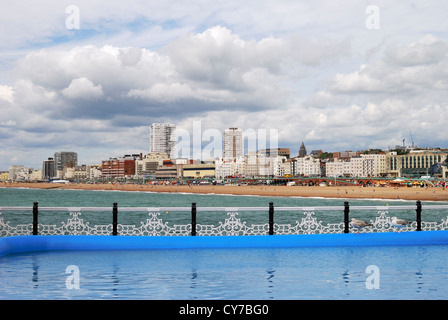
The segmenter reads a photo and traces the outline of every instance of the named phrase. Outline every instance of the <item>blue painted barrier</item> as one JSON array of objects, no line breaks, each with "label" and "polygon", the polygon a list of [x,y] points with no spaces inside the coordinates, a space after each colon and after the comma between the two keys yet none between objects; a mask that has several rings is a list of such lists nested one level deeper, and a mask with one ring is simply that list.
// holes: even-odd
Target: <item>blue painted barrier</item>
[{"label": "blue painted barrier", "polygon": [[17,236],[0,238],[0,256],[13,253],[42,251],[97,250],[128,250],[151,249],[191,249],[214,248],[258,248],[309,247],[362,246],[389,246],[412,245],[448,245],[448,231],[444,230],[437,231],[392,233],[331,234],[285,235],[270,236],[266,235],[256,236],[207,236],[197,237],[175,236],[107,236],[62,235],[48,236]]}]

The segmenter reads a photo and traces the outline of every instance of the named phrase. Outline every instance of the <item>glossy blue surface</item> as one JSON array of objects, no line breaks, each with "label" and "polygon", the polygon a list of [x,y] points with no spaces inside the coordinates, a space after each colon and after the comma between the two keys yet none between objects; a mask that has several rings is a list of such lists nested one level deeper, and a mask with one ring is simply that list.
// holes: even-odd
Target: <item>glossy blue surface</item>
[{"label": "glossy blue surface", "polygon": [[36,251],[69,250],[122,250],[145,249],[187,249],[210,248],[276,248],[287,247],[368,246],[432,245],[441,245],[448,244],[448,231],[423,231],[421,232],[389,233],[334,234],[288,235],[260,236],[143,236],[90,236],[74,235],[52,236],[21,236],[0,238],[0,256],[10,253],[15,253]]}]

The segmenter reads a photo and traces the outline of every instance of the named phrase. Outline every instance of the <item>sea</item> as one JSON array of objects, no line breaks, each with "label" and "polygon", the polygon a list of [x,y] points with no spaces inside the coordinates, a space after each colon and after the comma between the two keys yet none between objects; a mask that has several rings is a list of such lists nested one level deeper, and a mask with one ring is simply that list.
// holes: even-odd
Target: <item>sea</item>
[{"label": "sea", "polygon": [[[332,223],[340,223],[344,221],[344,202],[348,201],[351,206],[371,206],[373,210],[350,211],[350,218],[362,219],[373,222],[379,213],[376,207],[387,206],[411,206],[409,210],[391,211],[390,214],[411,221],[415,221],[416,217],[415,209],[416,201],[373,199],[334,199],[310,197],[254,196],[180,193],[163,193],[140,191],[108,191],[57,189],[5,188],[0,188],[0,207],[19,206],[32,207],[35,201],[39,207],[105,207],[111,209],[104,212],[82,212],[81,217],[92,225],[99,224],[108,224],[112,222],[112,209],[113,203],[117,203],[119,209],[123,207],[190,207],[195,202],[197,207],[224,207],[228,208],[259,207],[266,208],[253,212],[240,211],[237,217],[248,224],[258,224],[269,223],[268,207],[270,202],[274,203],[274,207],[309,207],[317,223],[327,224]],[[11,225],[32,223],[32,215],[30,210],[22,212],[9,212],[5,210],[0,210],[0,217]],[[294,224],[307,216],[307,211],[298,210],[296,211],[279,211],[275,213],[274,219],[275,223]],[[190,211],[179,212],[160,212],[159,218],[170,224],[188,224],[192,221]],[[227,212],[198,212],[197,219],[197,224],[217,225],[229,217]],[[69,218],[69,209],[64,212],[43,212],[39,214],[39,223],[60,225]],[[147,219],[148,212],[131,213],[125,212],[119,214],[118,223],[138,225]],[[448,210],[431,210],[423,213],[422,221],[433,221],[439,223],[448,218]],[[323,206],[337,207],[341,209],[322,211],[312,209]],[[421,202],[425,205],[447,204],[445,202]]]}]

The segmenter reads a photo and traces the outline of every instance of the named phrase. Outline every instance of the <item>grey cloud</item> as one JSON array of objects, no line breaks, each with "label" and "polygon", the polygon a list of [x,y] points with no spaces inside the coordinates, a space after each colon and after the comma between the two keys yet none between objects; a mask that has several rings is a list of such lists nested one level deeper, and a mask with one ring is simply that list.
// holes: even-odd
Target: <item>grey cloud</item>
[{"label": "grey cloud", "polygon": [[426,36],[416,44],[400,47],[392,45],[387,48],[385,54],[382,59],[360,67],[359,70],[349,73],[340,73],[335,75],[330,82],[330,91],[335,93],[358,94],[381,94],[385,96],[393,94],[404,98],[408,98],[414,96],[430,91],[439,94],[437,91],[447,89],[447,84],[446,77],[448,74],[446,70],[448,65],[448,42],[438,40],[431,36]]},{"label": "grey cloud", "polygon": [[411,66],[437,64],[441,61],[446,60],[446,56],[448,51],[448,43],[440,40],[435,37],[430,35],[427,35],[417,42],[406,46],[393,45],[389,47],[386,53],[386,59],[392,63],[402,66]]}]

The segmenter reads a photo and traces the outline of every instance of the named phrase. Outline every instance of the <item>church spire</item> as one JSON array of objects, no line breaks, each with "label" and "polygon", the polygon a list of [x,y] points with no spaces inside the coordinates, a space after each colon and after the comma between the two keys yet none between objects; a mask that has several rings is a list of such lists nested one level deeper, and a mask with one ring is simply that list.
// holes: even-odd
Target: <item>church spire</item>
[{"label": "church spire", "polygon": [[307,151],[305,147],[304,142],[302,142],[301,147],[300,145],[298,157],[305,157],[307,155]]}]

